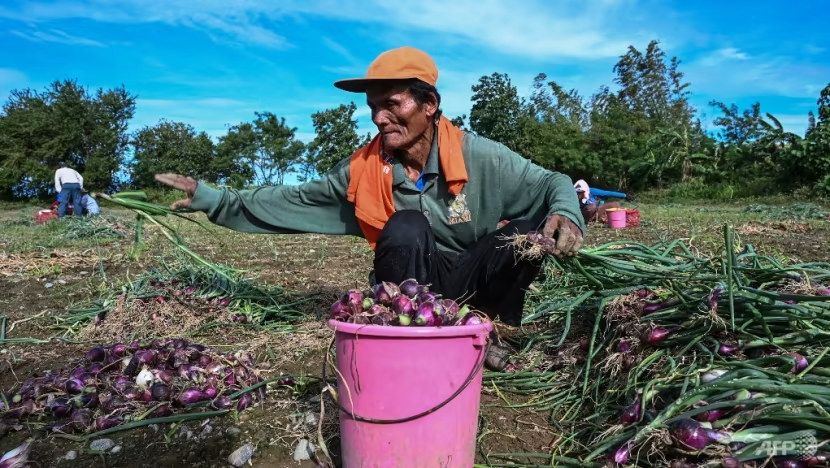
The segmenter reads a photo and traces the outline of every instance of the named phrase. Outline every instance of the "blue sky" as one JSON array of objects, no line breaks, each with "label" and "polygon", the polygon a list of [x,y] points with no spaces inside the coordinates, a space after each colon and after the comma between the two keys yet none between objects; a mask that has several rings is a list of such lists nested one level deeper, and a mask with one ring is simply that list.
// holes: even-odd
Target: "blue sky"
[{"label": "blue sky", "polygon": [[745,107],[756,101],[762,102],[762,110],[776,115],[789,130],[802,133],[820,90],[830,81],[830,35],[826,31],[827,0],[803,0],[786,4],[765,0],[751,2],[648,0],[517,0],[513,2],[493,0],[424,0],[419,2],[296,0],[165,0],[63,0],[41,1],[3,0],[0,4],[0,101],[4,102],[11,88],[42,87],[55,79],[73,78],[92,88],[124,85],[139,97],[132,130],[165,118],[187,122],[215,137],[224,133],[228,125],[254,119],[254,111],[268,110],[286,118],[305,142],[313,137],[310,113],[356,100],[361,130],[373,130],[365,104],[355,95],[336,90],[331,84],[339,78],[362,76],[370,62],[379,52],[405,44],[425,49],[437,60],[444,111],[450,117],[469,112],[471,87],[480,76],[498,71],[508,73],[521,92],[528,93],[533,76],[542,71],[566,87],[588,94],[613,80],[613,65],[630,44],[643,50],[651,39],[659,39],[668,56],[677,55],[683,62],[681,69],[692,84],[693,100],[708,121],[712,117],[711,98]]}]

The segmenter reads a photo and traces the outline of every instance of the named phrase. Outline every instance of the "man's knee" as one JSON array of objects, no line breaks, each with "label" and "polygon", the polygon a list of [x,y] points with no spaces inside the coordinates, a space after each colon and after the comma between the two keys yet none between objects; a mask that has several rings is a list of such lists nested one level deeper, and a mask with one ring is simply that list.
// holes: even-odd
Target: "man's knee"
[{"label": "man's knee", "polygon": [[519,219],[511,221],[502,228],[502,231],[507,235],[512,235],[516,234],[521,235],[525,235],[532,231],[536,230],[537,228],[536,224],[529,220],[523,219]]},{"label": "man's knee", "polygon": [[431,230],[428,220],[424,214],[416,210],[402,210],[395,213],[390,217],[382,230],[377,243],[381,244],[385,247],[398,247],[405,246],[410,247],[416,245],[425,237],[425,233]]}]

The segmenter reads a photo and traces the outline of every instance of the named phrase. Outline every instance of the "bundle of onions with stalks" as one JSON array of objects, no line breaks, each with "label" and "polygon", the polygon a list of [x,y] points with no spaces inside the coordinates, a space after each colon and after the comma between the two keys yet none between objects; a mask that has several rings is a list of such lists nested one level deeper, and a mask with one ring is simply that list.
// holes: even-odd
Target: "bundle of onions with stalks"
[{"label": "bundle of onions with stalks", "polygon": [[[106,293],[93,302],[70,308],[69,312],[56,317],[56,327],[74,335],[80,332],[81,338],[94,341],[124,339],[125,330],[130,335],[137,332],[139,337],[157,336],[161,334],[185,335],[211,322],[238,323],[255,325],[267,323],[270,329],[289,331],[293,324],[307,320],[307,314],[297,308],[314,297],[295,298],[285,292],[281,287],[257,283],[233,268],[217,265],[226,274],[220,275],[212,268],[187,263],[175,269],[166,264],[148,271],[121,287]],[[138,330],[132,329],[137,316],[145,317],[146,325]]]},{"label": "bundle of onions with stalks", "polygon": [[112,429],[129,422],[178,415],[184,420],[215,416],[231,411],[243,411],[256,402],[266,399],[266,386],[272,379],[266,382],[254,366],[252,355],[246,352],[221,353],[182,338],[115,343],[108,346],[95,346],[71,366],[57,373],[47,373],[29,378],[18,388],[0,397],[0,419],[25,422],[31,419],[46,420],[55,432],[88,433]]},{"label": "bundle of onions with stalks", "polygon": [[345,293],[339,300],[332,304],[330,312],[330,319],[343,322],[367,325],[433,327],[479,325],[485,320],[489,320],[486,315],[470,307],[466,304],[460,305],[454,299],[443,298],[429,290],[429,285],[420,284],[414,279],[408,279],[398,284],[382,282],[365,291],[353,289]]},{"label": "bundle of onions with stalks", "polygon": [[[776,258],[759,254],[750,246],[740,246],[730,227],[726,226],[721,256],[703,256],[682,240],[667,239],[653,245],[627,240],[614,241],[597,247],[583,248],[575,257],[563,259],[546,257],[544,281],[537,284],[522,325],[532,331],[524,341],[527,347],[587,349],[585,362],[538,372],[499,373],[485,374],[485,384],[494,387],[510,401],[510,394],[522,395],[523,405],[550,416],[558,432],[571,434],[572,440],[563,441],[545,462],[560,466],[668,466],[678,468],[778,466],[790,468],[828,466],[822,443],[830,437],[830,300],[822,291],[830,282],[830,263],[787,264]],[[519,453],[490,457],[490,461],[535,464],[539,461]],[[794,290],[791,285],[795,279],[811,287]],[[521,241],[530,244],[539,239],[526,235]],[[797,447],[785,453],[783,446]]]}]

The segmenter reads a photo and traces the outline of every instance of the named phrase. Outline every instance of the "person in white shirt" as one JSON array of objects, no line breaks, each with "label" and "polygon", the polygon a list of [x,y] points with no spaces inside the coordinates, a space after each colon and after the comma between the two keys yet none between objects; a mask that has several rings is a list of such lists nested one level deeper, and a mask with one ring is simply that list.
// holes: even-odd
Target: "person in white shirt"
[{"label": "person in white shirt", "polygon": [[99,206],[94,198],[90,196],[87,190],[83,188],[82,192],[83,196],[82,197],[81,202],[83,209],[84,215],[100,215],[100,210]]},{"label": "person in white shirt", "polygon": [[73,214],[76,216],[82,216],[81,191],[83,188],[83,177],[76,171],[66,166],[65,162],[61,162],[58,169],[55,173],[55,186],[56,190],[60,195],[60,204],[58,208],[58,217],[62,219],[65,215],[67,206],[71,200],[73,207]]}]

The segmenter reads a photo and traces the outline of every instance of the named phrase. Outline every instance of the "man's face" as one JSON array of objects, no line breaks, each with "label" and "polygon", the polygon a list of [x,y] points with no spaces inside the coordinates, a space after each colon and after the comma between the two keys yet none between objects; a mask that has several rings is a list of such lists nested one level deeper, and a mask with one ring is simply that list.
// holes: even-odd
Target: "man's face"
[{"label": "man's face", "polygon": [[372,119],[383,139],[384,148],[389,151],[404,149],[412,146],[427,130],[433,122],[433,118],[437,107],[434,102],[428,102],[420,106],[404,86],[379,85],[369,88],[366,93],[368,105],[372,114]]}]

